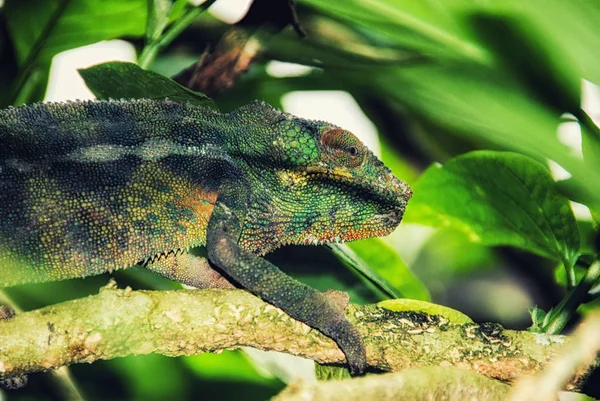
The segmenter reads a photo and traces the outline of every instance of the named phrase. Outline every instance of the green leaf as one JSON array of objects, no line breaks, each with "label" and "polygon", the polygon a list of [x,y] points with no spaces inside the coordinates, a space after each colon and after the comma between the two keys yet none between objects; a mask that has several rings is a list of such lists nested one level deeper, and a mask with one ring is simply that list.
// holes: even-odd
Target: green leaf
[{"label": "green leaf", "polygon": [[594,189],[600,186],[600,160],[586,160],[587,166],[559,141],[556,134],[559,119],[555,111],[532,98],[511,78],[499,72],[497,73],[469,66],[456,66],[452,68],[442,68],[437,67],[417,67],[408,69],[384,72],[375,76],[379,87],[408,108],[417,116],[476,142],[484,141],[506,149],[520,152],[542,160],[547,158],[556,162],[572,174],[577,190],[586,197],[600,202],[600,194]]},{"label": "green leaf", "polygon": [[471,241],[487,245],[510,245],[561,261],[570,269],[576,261],[579,248],[579,232],[568,200],[557,192],[555,183],[545,166],[525,156],[510,152],[476,151],[454,158],[442,166],[436,165],[429,168],[414,187],[414,196],[410,201],[404,220],[434,226],[449,226],[465,233]]},{"label": "green leaf", "polygon": [[473,323],[472,319],[466,315],[458,311],[448,307],[428,302],[409,299],[395,299],[383,301],[378,303],[377,306],[383,308],[396,312],[420,312],[432,315],[438,315],[443,317],[456,324],[462,324]]},{"label": "green leaf", "polygon": [[[20,90],[28,81],[31,74],[36,70],[42,72],[38,85],[45,86],[52,57],[62,51],[106,40],[122,37],[139,37],[144,34],[147,17],[147,0],[33,0],[7,0],[3,8],[6,18],[9,33],[12,39],[21,69],[14,88],[13,98],[16,98]],[[21,100],[27,103],[38,99],[26,99]]]},{"label": "green leaf", "polygon": [[180,85],[174,81],[157,73],[141,69],[136,64],[123,62],[109,62],[78,70],[88,87],[98,99],[168,99],[180,102],[185,102],[217,110],[216,106],[212,100],[203,94],[193,91]]},{"label": "green leaf", "polygon": [[531,318],[532,324],[528,329],[529,331],[541,333],[543,328],[547,323],[548,316],[551,314],[552,310],[547,313],[542,309],[541,309],[536,306],[528,308],[529,313]]},{"label": "green leaf", "polygon": [[428,290],[403,262],[395,251],[380,238],[372,238],[345,244],[332,244],[328,245],[337,256],[348,266],[354,269],[375,284],[392,298],[406,297],[416,299],[429,300],[430,296]]},{"label": "green leaf", "polygon": [[30,56],[32,51],[37,51],[39,62],[49,63],[51,58],[59,52],[69,49],[104,40],[125,36],[140,36],[144,34],[147,14],[147,0],[30,0],[26,1],[14,0],[7,0],[4,6],[9,30],[19,59],[22,63]]},{"label": "green leaf", "polygon": [[[183,358],[184,362],[192,369],[197,376],[206,379],[216,379],[227,382],[240,382],[244,381],[268,384],[274,384],[278,381],[264,370],[259,372],[248,357],[238,350],[225,350],[218,354],[206,353],[199,355],[190,356]],[[230,368],[235,365],[235,370]]]},{"label": "green leaf", "polygon": [[407,49],[411,49],[434,57],[453,58],[462,58],[479,61],[485,61],[486,55],[478,45],[468,37],[469,32],[447,16],[470,6],[467,0],[447,0],[443,2],[433,1],[393,0],[333,0],[329,1],[305,0],[303,2],[332,16],[336,19],[340,19],[352,26],[359,26],[372,30],[386,42]]},{"label": "green leaf", "polygon": [[385,47],[398,47],[412,49],[437,59],[457,59],[470,60],[480,64],[491,65],[490,52],[480,40],[478,33],[472,30],[468,20],[470,15],[483,13],[503,15],[512,14],[519,19],[526,19],[535,23],[539,28],[543,38],[539,43],[564,54],[568,60],[576,60],[587,79],[600,83],[600,71],[597,67],[600,59],[600,53],[595,50],[600,39],[600,32],[597,28],[597,22],[600,18],[600,8],[597,1],[531,0],[526,1],[514,0],[481,1],[463,0],[417,0],[300,0],[300,2],[342,21],[348,26],[359,27],[365,32],[375,36],[384,38]]},{"label": "green leaf", "polygon": [[[171,397],[178,399],[185,398],[186,394],[185,376],[181,375],[181,362],[174,358],[170,358],[157,354],[149,354],[145,355],[140,355],[133,358],[119,358],[107,362],[113,374],[117,375],[126,383],[128,396],[137,399],[165,399]],[[155,372],[165,369],[160,375],[156,375]]]},{"label": "green leaf", "polygon": [[600,41],[600,32],[597,27],[600,16],[600,3],[596,0],[573,1],[553,0],[532,0],[525,2],[516,0],[512,0],[515,4],[515,9],[523,8],[544,34],[543,43],[537,44],[554,51],[563,57],[562,63],[573,62],[582,72],[585,78],[600,85],[600,53],[595,51]]}]

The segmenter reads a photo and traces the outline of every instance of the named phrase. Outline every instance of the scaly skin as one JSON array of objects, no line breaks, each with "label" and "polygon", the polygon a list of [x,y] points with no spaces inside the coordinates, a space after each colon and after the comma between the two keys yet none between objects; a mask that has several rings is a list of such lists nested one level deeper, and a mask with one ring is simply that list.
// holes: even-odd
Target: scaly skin
[{"label": "scaly skin", "polygon": [[[365,347],[357,330],[345,318],[335,300],[291,278],[260,256],[284,244],[313,244],[387,235],[399,224],[412,190],[390,172],[353,134],[327,123],[300,119],[257,101],[224,115],[196,106],[156,100],[39,104],[0,111],[0,273],[0,288],[24,283],[41,282],[93,275],[140,263],[163,276],[198,287],[239,285],[334,339],[345,353],[352,373],[362,373],[366,367]],[[209,260],[192,256],[187,250],[206,245]]]}]

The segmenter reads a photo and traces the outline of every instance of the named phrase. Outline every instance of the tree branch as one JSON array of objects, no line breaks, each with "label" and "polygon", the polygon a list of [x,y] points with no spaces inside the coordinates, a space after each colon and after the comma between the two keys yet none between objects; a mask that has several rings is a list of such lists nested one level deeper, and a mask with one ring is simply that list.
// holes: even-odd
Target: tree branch
[{"label": "tree branch", "polygon": [[[278,351],[313,359],[321,363],[343,364],[345,358],[333,341],[305,325],[292,319],[280,310],[241,290],[209,289],[205,290],[147,291],[117,290],[113,284],[102,289],[100,294],[23,313],[0,323],[0,375],[4,377],[53,369],[66,365],[138,354],[158,353],[169,356],[189,355],[247,346],[259,349]],[[570,341],[568,337],[504,330],[499,325],[455,325],[442,318],[418,313],[394,312],[374,306],[349,305],[347,315],[365,337],[369,366],[384,371],[399,371],[410,367],[433,366],[454,366],[506,382],[541,371]],[[582,372],[569,383],[569,388],[576,388],[587,372]]]}]

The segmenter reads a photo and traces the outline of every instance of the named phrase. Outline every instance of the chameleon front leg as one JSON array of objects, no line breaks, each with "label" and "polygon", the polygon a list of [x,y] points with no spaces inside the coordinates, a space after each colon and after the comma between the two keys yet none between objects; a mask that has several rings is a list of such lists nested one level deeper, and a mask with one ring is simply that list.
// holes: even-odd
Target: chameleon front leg
[{"label": "chameleon front leg", "polygon": [[241,248],[238,243],[242,227],[239,209],[235,215],[230,208],[221,202],[217,202],[210,218],[207,231],[207,248],[210,261],[243,287],[263,299],[282,309],[292,317],[318,330],[335,341],[346,356],[351,374],[355,375],[364,373],[366,366],[366,354],[364,342],[359,332],[345,317],[341,303],[337,297],[330,297],[288,276],[267,260]]}]

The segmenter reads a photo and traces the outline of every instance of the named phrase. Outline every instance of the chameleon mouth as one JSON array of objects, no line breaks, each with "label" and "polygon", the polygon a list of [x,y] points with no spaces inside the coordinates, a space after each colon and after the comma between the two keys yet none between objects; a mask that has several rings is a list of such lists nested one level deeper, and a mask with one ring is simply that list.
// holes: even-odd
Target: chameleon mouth
[{"label": "chameleon mouth", "polygon": [[373,219],[378,222],[385,226],[395,227],[400,223],[403,214],[403,210],[395,209],[386,213],[374,215]]},{"label": "chameleon mouth", "polygon": [[403,215],[403,209],[395,208],[384,213],[375,215],[370,219],[362,224],[352,227],[347,227],[341,232],[328,232],[310,233],[305,236],[301,239],[297,241],[284,241],[283,245],[288,244],[319,245],[337,243],[342,243],[366,238],[387,236],[393,232],[399,224]]},{"label": "chameleon mouth", "polygon": [[378,216],[385,219],[391,219],[393,215],[398,215],[401,217],[408,201],[412,196],[412,189],[404,182],[396,178],[390,171],[385,177],[380,176],[378,181],[361,179],[355,176],[346,170],[316,166],[306,168],[306,172],[311,176],[326,180],[330,180],[337,183],[342,183],[356,189],[360,193],[368,194],[378,200],[384,205],[389,205],[386,209],[391,211]]},{"label": "chameleon mouth", "polygon": [[[279,222],[281,230],[276,237],[274,247],[290,244],[298,244],[313,245],[351,241],[367,238],[386,236],[396,229],[402,219],[406,205],[412,194],[408,185],[398,179],[388,169],[382,169],[380,178],[366,179],[358,177],[347,169],[318,165],[291,172],[282,172],[280,177],[291,189],[296,185],[311,185],[311,181],[318,187],[330,188],[331,194],[344,193],[340,202],[328,206],[326,197],[320,214],[315,214],[314,219],[308,219],[300,224],[287,217]],[[319,199],[328,195],[319,193]],[[262,253],[273,250],[266,250],[262,247]],[[245,236],[252,237],[249,231]]]}]

